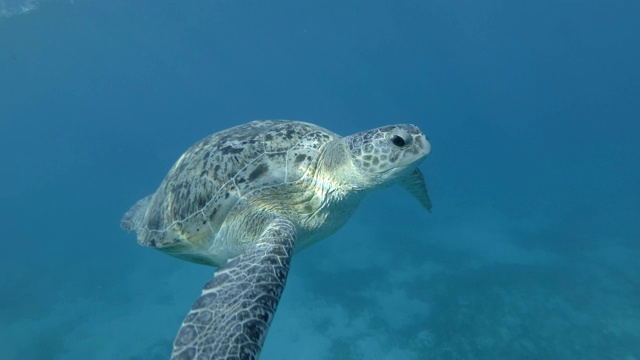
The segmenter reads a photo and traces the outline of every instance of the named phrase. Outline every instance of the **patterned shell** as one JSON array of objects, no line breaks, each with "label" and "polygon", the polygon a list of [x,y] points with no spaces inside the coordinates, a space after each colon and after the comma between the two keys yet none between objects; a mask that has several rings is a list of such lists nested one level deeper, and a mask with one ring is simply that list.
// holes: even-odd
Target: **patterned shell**
[{"label": "patterned shell", "polygon": [[229,212],[239,200],[254,190],[297,181],[306,175],[313,176],[319,152],[324,145],[340,136],[313,124],[280,120],[264,121],[256,121],[228,129],[211,135],[194,144],[188,151],[184,153],[172,168],[156,192],[148,198],[148,206],[140,216],[137,228],[139,244],[158,248],[171,247],[178,251],[182,242],[197,246],[206,244],[220,228]]}]

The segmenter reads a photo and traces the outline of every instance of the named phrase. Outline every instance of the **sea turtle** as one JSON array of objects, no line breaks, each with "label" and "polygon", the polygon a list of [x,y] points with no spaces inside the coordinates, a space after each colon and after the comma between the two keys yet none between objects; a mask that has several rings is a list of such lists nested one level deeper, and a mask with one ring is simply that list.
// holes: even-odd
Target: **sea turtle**
[{"label": "sea turtle", "polygon": [[219,267],[185,318],[174,342],[172,359],[257,359],[284,287],[292,255],[335,232],[347,221],[365,194],[372,189],[399,183],[430,210],[431,203],[418,165],[430,151],[430,142],[415,125],[390,125],[344,137],[310,123],[281,120],[265,120],[252,122],[215,133],[197,142],[178,159],[155,193],[140,200],[122,217],[121,225],[126,231],[136,230],[139,244],[155,248],[182,259]]}]

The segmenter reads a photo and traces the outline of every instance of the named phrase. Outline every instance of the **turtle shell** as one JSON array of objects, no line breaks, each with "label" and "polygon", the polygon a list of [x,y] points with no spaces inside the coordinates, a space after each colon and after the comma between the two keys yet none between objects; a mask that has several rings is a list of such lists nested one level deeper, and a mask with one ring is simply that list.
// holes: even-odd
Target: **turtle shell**
[{"label": "turtle shell", "polygon": [[[122,223],[125,229],[137,231],[139,244],[161,249],[174,255],[210,252],[216,248],[214,242],[229,213],[241,202],[246,202],[254,191],[271,187],[270,193],[277,193],[281,185],[302,181],[305,176],[313,176],[319,153],[325,144],[340,137],[336,134],[313,124],[281,120],[251,122],[212,134],[196,143],[181,156],[171,169],[155,193],[137,203],[125,216]],[[191,261],[206,262],[211,261],[198,261],[197,256],[192,256]]]}]

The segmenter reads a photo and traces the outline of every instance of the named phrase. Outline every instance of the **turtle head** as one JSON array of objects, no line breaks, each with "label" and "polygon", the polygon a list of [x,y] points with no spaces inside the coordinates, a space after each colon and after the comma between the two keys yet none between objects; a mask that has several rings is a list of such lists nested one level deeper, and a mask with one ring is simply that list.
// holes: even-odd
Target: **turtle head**
[{"label": "turtle head", "polygon": [[412,194],[426,208],[430,210],[431,206],[422,174],[417,167],[431,151],[431,146],[425,134],[416,125],[404,124],[386,126],[354,134],[345,138],[353,163],[361,175],[363,186],[367,188],[386,186],[398,183]]}]

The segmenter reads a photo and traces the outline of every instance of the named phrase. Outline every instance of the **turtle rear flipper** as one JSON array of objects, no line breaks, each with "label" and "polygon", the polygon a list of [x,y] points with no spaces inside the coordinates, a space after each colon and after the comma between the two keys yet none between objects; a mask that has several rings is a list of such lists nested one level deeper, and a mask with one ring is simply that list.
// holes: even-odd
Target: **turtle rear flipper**
[{"label": "turtle rear flipper", "polygon": [[289,221],[277,219],[271,222],[254,245],[241,254],[231,259],[216,271],[213,279],[204,286],[201,296],[194,304],[185,318],[176,338],[171,360],[188,359],[257,359],[262,347],[285,285],[296,237],[294,225]]}]

